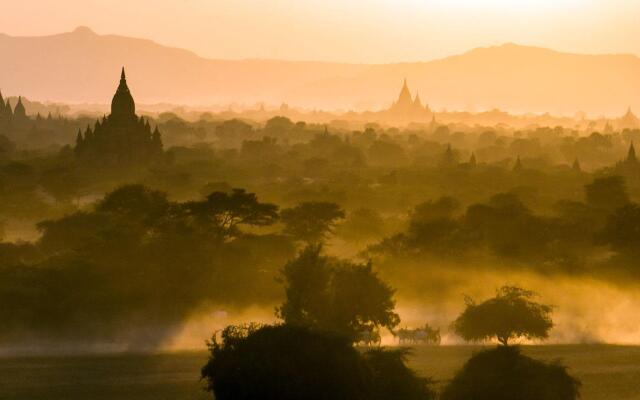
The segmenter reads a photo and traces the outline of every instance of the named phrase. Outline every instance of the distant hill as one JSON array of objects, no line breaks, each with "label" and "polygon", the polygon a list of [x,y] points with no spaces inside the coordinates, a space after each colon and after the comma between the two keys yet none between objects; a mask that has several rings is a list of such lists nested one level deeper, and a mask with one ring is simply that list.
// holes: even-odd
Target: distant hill
[{"label": "distant hill", "polygon": [[[579,55],[562,53],[546,49],[508,44],[496,47],[474,49],[464,54],[427,62],[372,65],[264,60],[210,60],[185,50],[163,46],[151,41],[112,35],[99,35],[82,26],[70,33],[39,37],[16,37],[0,34],[0,89],[4,95],[24,95],[31,99],[73,102],[108,103],[117,85],[121,65],[126,67],[131,89],[137,101],[143,103],[165,102],[178,104],[207,105],[235,103],[249,105],[259,102],[325,109],[377,109],[388,106],[397,96],[405,76],[414,92],[418,89],[422,100],[436,110],[480,110],[494,108],[515,112],[544,112],[567,114],[583,111],[593,114],[622,115],[628,106],[640,111],[640,58],[629,55]],[[233,40],[229,37],[210,40]]]}]

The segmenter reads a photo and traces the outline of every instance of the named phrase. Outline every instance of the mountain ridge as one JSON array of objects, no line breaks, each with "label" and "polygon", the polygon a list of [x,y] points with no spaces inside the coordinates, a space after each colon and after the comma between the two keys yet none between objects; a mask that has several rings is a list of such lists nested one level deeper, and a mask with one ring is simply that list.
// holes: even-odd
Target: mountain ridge
[{"label": "mountain ridge", "polygon": [[21,94],[33,99],[82,103],[107,103],[113,93],[120,67],[127,67],[136,101],[149,103],[160,102],[190,105],[238,104],[253,105],[262,101],[273,105],[285,102],[303,108],[374,110],[384,108],[393,101],[405,76],[409,81],[410,87],[435,109],[479,110],[496,108],[517,112],[548,112],[565,115],[583,111],[593,114],[622,114],[628,106],[640,110],[640,57],[628,54],[608,54],[602,55],[566,53],[547,48],[506,43],[498,46],[479,47],[460,54],[428,61],[370,64],[339,63],[322,61],[295,61],[251,58],[234,60],[204,58],[189,50],[158,44],[152,40],[99,34],[87,27],[79,26],[74,31],[45,36],[11,36],[0,33],[0,53],[5,61],[0,64],[0,90],[8,94]]}]

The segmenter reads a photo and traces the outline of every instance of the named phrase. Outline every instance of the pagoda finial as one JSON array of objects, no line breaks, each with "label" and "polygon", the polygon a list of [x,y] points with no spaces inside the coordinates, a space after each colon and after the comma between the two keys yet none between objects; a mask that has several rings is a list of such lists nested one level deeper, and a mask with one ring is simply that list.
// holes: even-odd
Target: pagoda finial
[{"label": "pagoda finial", "polygon": [[126,77],[124,65],[122,68],[121,75],[121,80],[126,80]]}]

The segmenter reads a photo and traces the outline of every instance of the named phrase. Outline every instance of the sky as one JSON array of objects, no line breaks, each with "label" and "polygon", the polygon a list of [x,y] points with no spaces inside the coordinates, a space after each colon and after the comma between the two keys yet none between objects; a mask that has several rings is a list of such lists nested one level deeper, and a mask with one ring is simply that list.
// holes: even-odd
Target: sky
[{"label": "sky", "polygon": [[101,34],[114,34],[152,39],[162,44],[189,49],[204,57],[223,59],[255,58],[373,63],[431,60],[463,52],[476,47],[497,45],[509,42],[551,48],[562,51],[593,54],[614,53],[640,54],[640,0],[310,0],[233,0],[0,0],[0,32],[15,36],[40,36],[70,31],[79,26],[87,26]]}]

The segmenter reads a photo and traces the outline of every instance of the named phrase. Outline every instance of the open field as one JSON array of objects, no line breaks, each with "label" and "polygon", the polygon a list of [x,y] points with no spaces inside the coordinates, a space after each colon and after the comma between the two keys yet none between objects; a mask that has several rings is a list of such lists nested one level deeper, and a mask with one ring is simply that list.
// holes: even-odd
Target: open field
[{"label": "open field", "polygon": [[[0,359],[0,399],[7,400],[108,400],[194,400],[212,398],[202,390],[202,384],[199,380],[199,370],[206,360],[207,354],[203,352],[184,352],[167,354],[138,354],[52,357],[13,357]],[[640,399],[640,347],[593,345],[564,345],[560,346],[526,346],[525,353],[534,357],[549,360],[560,358],[583,383],[583,400],[623,400]],[[478,347],[462,346],[444,346],[440,347],[415,347],[410,364],[422,374],[431,376],[441,384],[451,376]]]}]

